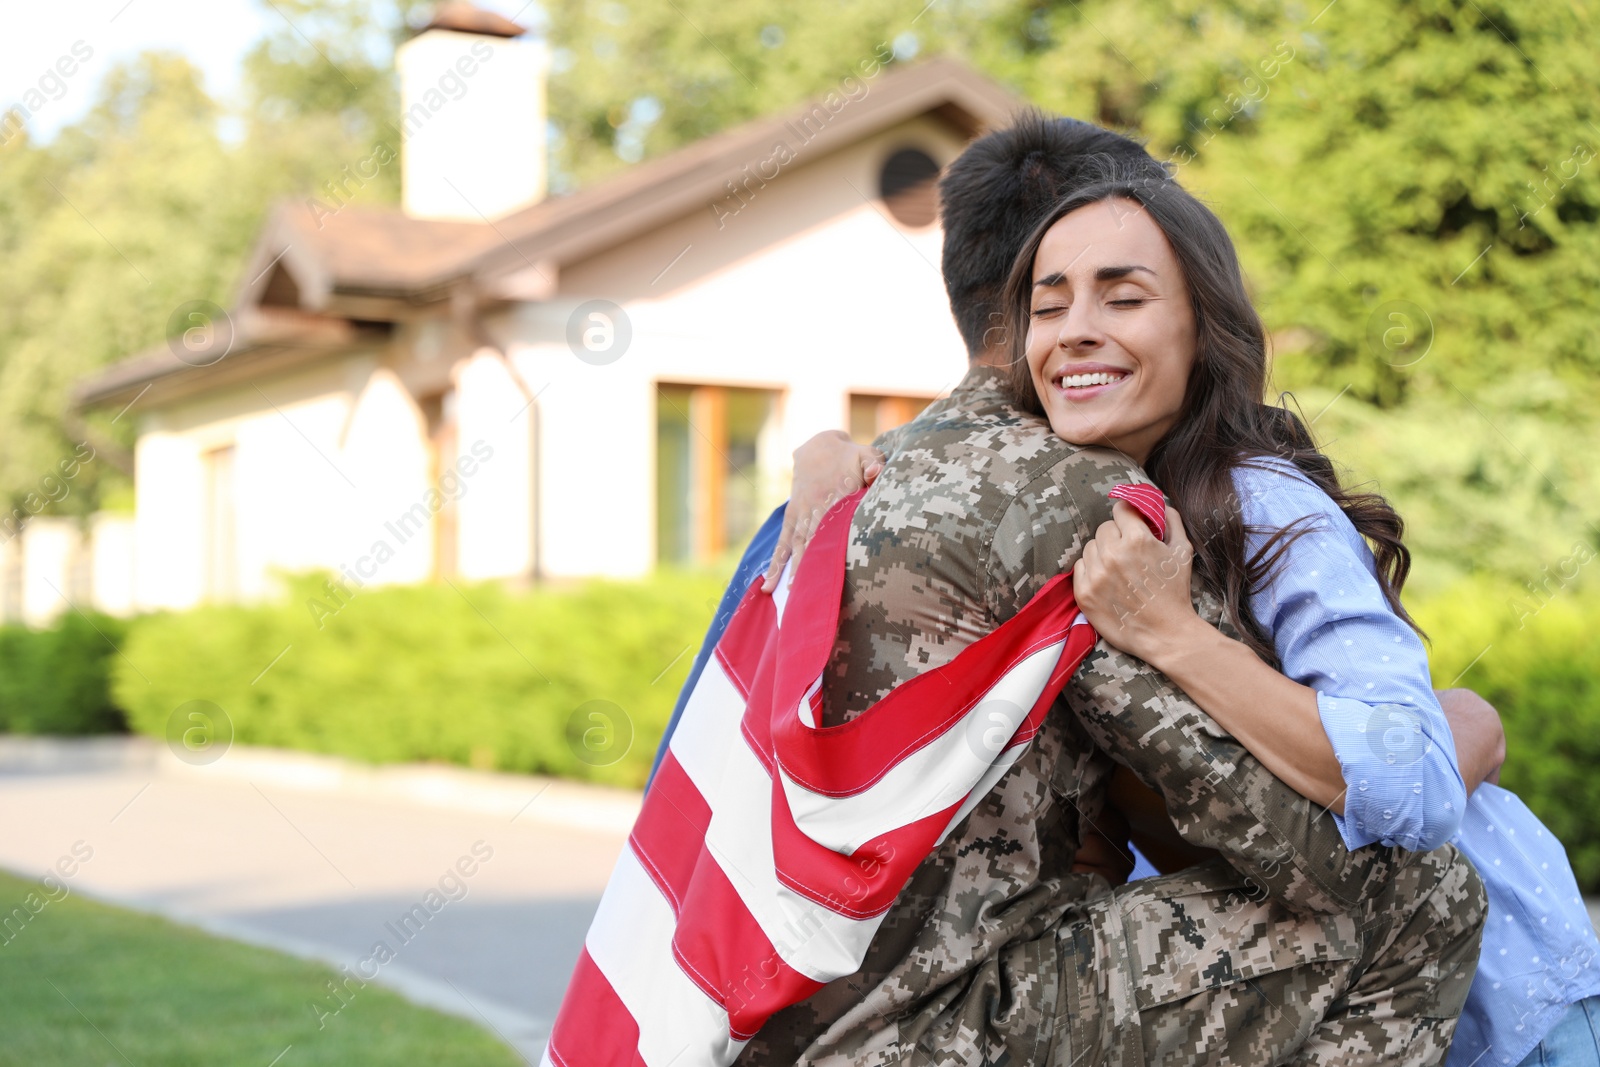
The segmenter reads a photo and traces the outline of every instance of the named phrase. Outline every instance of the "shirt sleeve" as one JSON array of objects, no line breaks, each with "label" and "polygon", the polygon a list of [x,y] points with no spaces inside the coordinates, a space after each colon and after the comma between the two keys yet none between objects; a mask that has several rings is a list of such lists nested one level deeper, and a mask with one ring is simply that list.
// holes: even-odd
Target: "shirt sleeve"
[{"label": "shirt sleeve", "polygon": [[1283,674],[1317,691],[1319,716],[1337,757],[1347,787],[1343,815],[1334,818],[1347,845],[1353,849],[1377,842],[1414,851],[1435,849],[1456,834],[1465,810],[1466,794],[1450,729],[1432,688],[1428,660],[1419,636],[1387,605],[1371,552],[1351,523],[1328,496],[1301,475],[1274,465],[1266,469],[1242,468],[1235,477],[1250,554],[1258,550],[1275,531],[1299,522],[1306,531],[1290,544],[1271,576],[1250,598],[1251,612],[1271,637]]}]

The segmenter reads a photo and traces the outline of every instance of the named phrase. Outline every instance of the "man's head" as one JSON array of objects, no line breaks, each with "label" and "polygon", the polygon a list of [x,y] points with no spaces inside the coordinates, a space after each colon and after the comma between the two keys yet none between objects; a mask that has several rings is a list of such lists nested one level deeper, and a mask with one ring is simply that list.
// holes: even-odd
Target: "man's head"
[{"label": "man's head", "polygon": [[1017,255],[1039,221],[1062,198],[1113,168],[1126,175],[1148,167],[1152,175],[1166,176],[1161,167],[1136,141],[1091,124],[1031,110],[1019,115],[1013,126],[987,134],[972,143],[949,165],[939,183],[943,232],[942,269],[951,309],[972,360],[980,360],[988,349],[1003,348],[1004,309],[1001,305],[1002,288]]}]

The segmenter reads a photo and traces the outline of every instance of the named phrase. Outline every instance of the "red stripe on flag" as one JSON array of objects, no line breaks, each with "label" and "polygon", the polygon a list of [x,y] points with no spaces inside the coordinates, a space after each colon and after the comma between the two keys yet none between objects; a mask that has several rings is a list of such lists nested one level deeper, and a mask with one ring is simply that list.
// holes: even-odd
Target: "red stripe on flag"
[{"label": "red stripe on flag", "polygon": [[[794,891],[836,912],[858,920],[881,914],[890,907],[921,861],[935,848],[963,801],[863,843],[848,857],[815,842],[796,825],[781,782],[774,781],[772,797],[772,829],[774,862],[779,880]],[[1067,636],[1065,647],[1042,691],[1007,745],[1007,749],[1030,741],[1037,733],[1061,688],[1098,639],[1090,627],[1077,625]],[[885,700],[898,699],[898,689]]]},{"label": "red stripe on flag", "polygon": [[[730,1031],[737,1040],[748,1040],[775,1011],[813,995],[823,985],[806,977],[787,965],[714,858],[708,852],[696,866],[689,892],[695,905],[680,916],[673,939],[673,955],[682,969],[705,994],[728,1010]],[[786,950],[799,953],[807,937],[816,936],[817,929],[787,929],[779,935],[789,939]]]},{"label": "red stripe on flag", "polygon": [[568,1067],[576,1063],[646,1066],[637,1051],[640,1033],[637,1023],[585,948],[580,955],[554,1026],[548,1047],[548,1054],[556,1067]]},{"label": "red stripe on flag", "polygon": [[810,688],[824,669],[836,641],[852,518],[865,489],[838,502],[824,515],[795,573],[784,612],[785,632],[779,635],[782,651],[779,658],[775,697],[795,693],[794,708],[800,695]]},{"label": "red stripe on flag", "polygon": [[703,845],[712,814],[709,805],[669,749],[658,770],[629,838],[629,844],[645,869],[672,906],[675,916],[679,914],[696,864],[703,852]]},{"label": "red stripe on flag", "polygon": [[[994,681],[1030,655],[1066,637],[1078,612],[1068,576],[1059,576],[1049,581],[1012,621],[963,650],[950,664],[902,683],[890,695],[848,723],[813,729],[800,721],[796,710],[806,688],[780,690],[773,699],[772,742],[782,768],[793,780],[824,796],[846,796],[865,791],[908,755],[953,727],[982,701]],[[795,685],[798,679],[780,666],[779,681]],[[780,634],[780,645],[787,657],[788,649]],[[802,622],[800,628],[818,624]]]},{"label": "red stripe on flag", "polygon": [[757,577],[746,592],[714,650],[714,654],[722,663],[729,678],[744,696],[749,697],[754,680],[753,673],[776,626],[777,610],[771,596],[760,591],[762,578]]},{"label": "red stripe on flag", "polygon": [[774,782],[772,827],[774,862],[779,882],[822,907],[852,919],[861,920],[883,914],[893,903],[919,864],[931,853],[962,801],[866,842],[847,857],[816,842],[796,826],[781,784]]},{"label": "red stripe on flag", "polygon": [[1126,483],[1113,487],[1107,494],[1112,500],[1123,500],[1135,508],[1151,527],[1158,539],[1165,540],[1167,532],[1166,505],[1164,496],[1156,486],[1145,484]]}]

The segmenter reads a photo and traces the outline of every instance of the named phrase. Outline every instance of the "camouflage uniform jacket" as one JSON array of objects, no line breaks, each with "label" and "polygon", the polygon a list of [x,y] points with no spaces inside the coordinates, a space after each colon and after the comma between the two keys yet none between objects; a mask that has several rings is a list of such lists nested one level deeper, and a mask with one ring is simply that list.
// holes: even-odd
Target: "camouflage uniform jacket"
[{"label": "camouflage uniform jacket", "polygon": [[[921,866],[888,913],[860,970],[773,1017],[743,1053],[740,1064],[882,1064],[912,1062],[1035,1062],[1051,1040],[1046,1020],[1059,996],[1054,961],[1033,958],[1070,911],[1111,892],[1102,877],[1069,870],[1086,828],[1099,816],[1112,754],[1165,796],[1180,833],[1196,844],[1217,849],[1253,882],[1300,911],[1339,912],[1390,876],[1386,849],[1368,849],[1360,860],[1344,851],[1335,827],[1239,748],[1158,671],[1101,643],[1086,661],[1029,749],[972,813]],[[973,367],[949,398],[932,405],[890,442],[890,461],[855,513],[836,651],[825,685],[829,722],[857,715],[896,685],[953,659],[961,650],[1014,615],[1047,580],[1070,569],[1111,509],[1105,493],[1120,482],[1149,482],[1140,469],[1118,452],[1069,445],[1006,400],[997,371]]]}]

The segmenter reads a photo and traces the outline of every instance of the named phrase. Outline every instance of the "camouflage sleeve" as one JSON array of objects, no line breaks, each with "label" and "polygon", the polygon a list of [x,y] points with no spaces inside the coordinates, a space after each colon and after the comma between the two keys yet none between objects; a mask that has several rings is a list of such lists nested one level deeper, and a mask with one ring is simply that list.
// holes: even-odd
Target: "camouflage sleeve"
[{"label": "camouflage sleeve", "polygon": [[[1371,846],[1352,853],[1344,844],[1332,817],[1277,779],[1158,670],[1101,642],[1071,679],[1062,698],[1097,745],[1161,795],[1180,834],[1191,843],[1218,851],[1252,882],[1298,911],[1343,912],[1389,880],[1396,862],[1394,850]],[[998,622],[1011,617],[1049,578],[1075,566],[1085,544],[1112,514],[1106,492],[1117,483],[1149,481],[1125,456],[1088,448],[1053,467],[1018,494],[1000,521],[988,566],[989,607]],[[1201,601],[1202,615],[1219,622],[1218,604]]]},{"label": "camouflage sleeve", "polygon": [[1253,883],[1297,911],[1346,912],[1388,882],[1404,854],[1377,844],[1351,852],[1345,845],[1331,815],[1285,785],[1212,720],[1159,671],[1101,641],[1069,682],[1061,700],[1076,715],[1094,741],[1162,796],[1179,835],[1193,844],[1216,850]]}]

